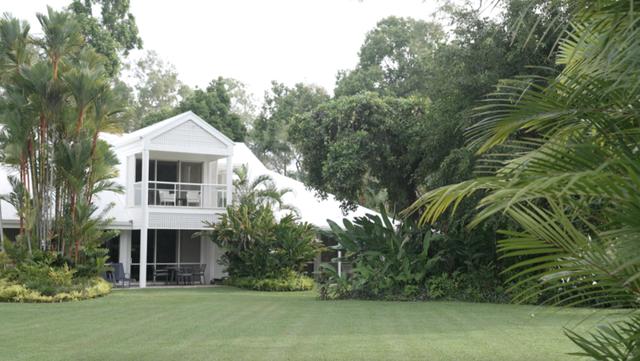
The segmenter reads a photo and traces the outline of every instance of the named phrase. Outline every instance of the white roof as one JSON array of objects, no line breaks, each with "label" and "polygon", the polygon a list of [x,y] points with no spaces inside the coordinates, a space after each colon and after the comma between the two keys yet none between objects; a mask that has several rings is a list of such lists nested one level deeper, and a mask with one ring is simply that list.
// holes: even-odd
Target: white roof
[{"label": "white roof", "polygon": [[304,183],[278,173],[267,168],[244,143],[235,143],[233,158],[234,167],[243,165],[247,165],[250,180],[262,175],[267,175],[271,177],[278,189],[290,188],[291,192],[284,195],[283,202],[296,208],[301,220],[322,229],[328,229],[327,219],[329,219],[341,225],[344,218],[352,219],[363,216],[367,214],[379,215],[379,213],[367,208],[360,206],[354,211],[349,213],[345,216],[340,207],[340,203],[332,194],[328,194],[326,199],[320,199],[313,190],[307,188]]},{"label": "white roof", "polygon": [[112,141],[111,144],[116,147],[137,141],[146,137],[150,138],[164,131],[177,126],[183,122],[192,121],[201,126],[205,130],[220,140],[228,146],[233,145],[233,141],[205,121],[197,115],[191,111],[187,111],[135,131],[118,136],[110,135],[108,141]]}]

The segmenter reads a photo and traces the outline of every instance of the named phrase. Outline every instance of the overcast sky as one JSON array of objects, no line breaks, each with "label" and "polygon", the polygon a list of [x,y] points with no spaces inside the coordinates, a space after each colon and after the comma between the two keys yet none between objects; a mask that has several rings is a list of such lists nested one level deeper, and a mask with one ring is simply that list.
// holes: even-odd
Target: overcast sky
[{"label": "overcast sky", "polygon": [[[357,53],[368,31],[381,19],[390,15],[429,19],[441,2],[434,0],[269,0],[237,0],[217,1],[195,0],[131,0],[131,11],[135,16],[145,49],[154,50],[165,60],[175,65],[181,79],[186,85],[204,87],[212,79],[218,76],[235,78],[245,83],[257,99],[261,99],[264,91],[269,88],[272,79],[290,85],[298,82],[313,83],[332,91],[337,70],[353,68],[357,62]],[[71,0],[25,0],[4,3],[1,10],[32,23],[34,32],[40,30],[34,13],[45,11],[47,3],[58,10],[67,5]]]}]

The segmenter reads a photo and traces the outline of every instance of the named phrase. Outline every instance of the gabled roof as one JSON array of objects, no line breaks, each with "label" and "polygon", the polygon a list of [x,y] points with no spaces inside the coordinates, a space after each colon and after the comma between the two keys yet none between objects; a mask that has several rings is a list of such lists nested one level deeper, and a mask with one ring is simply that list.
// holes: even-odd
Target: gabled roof
[{"label": "gabled roof", "polygon": [[192,121],[204,130],[222,142],[228,147],[233,147],[234,142],[225,135],[213,127],[197,115],[191,111],[187,111],[159,122],[127,134],[123,135],[117,139],[114,139],[112,144],[116,147],[120,147],[143,139],[151,139],[180,125],[188,121]]}]

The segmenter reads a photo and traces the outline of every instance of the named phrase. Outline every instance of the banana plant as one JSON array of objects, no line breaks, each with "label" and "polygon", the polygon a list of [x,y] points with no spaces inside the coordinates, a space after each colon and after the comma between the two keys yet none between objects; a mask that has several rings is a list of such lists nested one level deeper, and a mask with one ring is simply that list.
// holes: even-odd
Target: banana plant
[{"label": "banana plant", "polygon": [[328,220],[331,230],[339,245],[332,248],[344,252],[340,261],[350,263],[352,267],[352,281],[354,291],[381,295],[389,292],[394,293],[400,292],[407,285],[419,287],[423,286],[428,273],[434,268],[441,258],[440,254],[430,254],[431,242],[441,236],[436,233],[420,231],[410,220],[396,226],[388,217],[383,207],[378,215],[369,214],[364,217],[357,217],[353,222],[345,218],[341,227],[332,221]]}]

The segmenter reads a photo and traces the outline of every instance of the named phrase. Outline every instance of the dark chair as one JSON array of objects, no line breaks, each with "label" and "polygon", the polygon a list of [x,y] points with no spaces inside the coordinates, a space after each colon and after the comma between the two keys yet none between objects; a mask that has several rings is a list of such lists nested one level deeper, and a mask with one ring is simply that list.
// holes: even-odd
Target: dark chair
[{"label": "dark chair", "polygon": [[176,274],[176,280],[179,285],[182,281],[182,284],[186,285],[188,284],[192,284],[193,280],[193,273],[191,267],[181,266],[178,270]]},{"label": "dark chair", "polygon": [[129,276],[129,274],[125,273],[123,264],[121,263],[117,263],[113,265],[113,281],[115,288],[116,286],[117,288],[120,283],[124,288],[128,282],[128,287],[132,286],[131,285],[131,280]]},{"label": "dark chair", "polygon": [[108,282],[113,283],[113,265],[111,264],[107,264],[105,265],[105,269],[101,274],[101,278],[102,278]]},{"label": "dark chair", "polygon": [[200,284],[204,284],[205,274],[206,264],[200,264],[200,265],[198,269],[194,269],[193,274],[193,276],[197,279]]},{"label": "dark chair", "polygon": [[169,275],[169,270],[165,268],[160,269],[156,268],[154,268],[153,281],[154,283],[159,278],[163,278],[165,279],[165,283],[166,285],[169,281],[170,273]]}]

